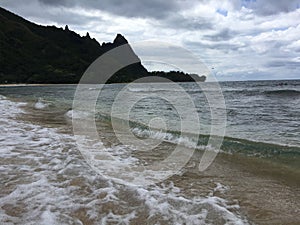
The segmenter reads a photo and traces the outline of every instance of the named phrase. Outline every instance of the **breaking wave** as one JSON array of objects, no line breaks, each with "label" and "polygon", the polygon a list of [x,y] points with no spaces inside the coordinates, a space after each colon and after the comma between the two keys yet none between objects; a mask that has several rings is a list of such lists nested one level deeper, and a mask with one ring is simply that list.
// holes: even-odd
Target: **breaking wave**
[{"label": "breaking wave", "polygon": [[266,95],[270,95],[283,96],[291,97],[289,96],[300,96],[300,91],[291,89],[282,89],[284,90],[280,90],[264,91],[265,96]]},{"label": "breaking wave", "polygon": [[[146,220],[150,223],[177,224],[198,224],[211,223],[248,224],[248,221],[239,214],[239,206],[215,195],[215,191],[225,191],[229,188],[217,182],[214,189],[205,197],[188,198],[183,195],[180,188],[175,187],[173,183],[159,185],[146,188],[120,185],[94,172],[83,159],[74,142],[74,137],[70,134],[63,134],[54,128],[46,128],[42,126],[19,120],[15,118],[21,113],[28,113],[19,108],[25,103],[16,103],[1,97],[0,102],[1,125],[0,130],[0,140],[1,157],[0,172],[2,184],[0,192],[0,224],[7,224],[113,224],[129,224],[133,223],[140,224]],[[121,149],[114,149],[113,154],[119,153]]]}]

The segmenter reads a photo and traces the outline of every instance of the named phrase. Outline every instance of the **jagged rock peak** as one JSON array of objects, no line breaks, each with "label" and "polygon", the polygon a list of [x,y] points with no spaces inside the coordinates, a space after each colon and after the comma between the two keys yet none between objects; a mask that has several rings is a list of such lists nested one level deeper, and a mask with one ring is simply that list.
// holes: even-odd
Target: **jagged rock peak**
[{"label": "jagged rock peak", "polygon": [[119,34],[117,34],[117,35],[113,42],[115,44],[121,45],[126,44],[128,44],[128,42],[123,35]]}]

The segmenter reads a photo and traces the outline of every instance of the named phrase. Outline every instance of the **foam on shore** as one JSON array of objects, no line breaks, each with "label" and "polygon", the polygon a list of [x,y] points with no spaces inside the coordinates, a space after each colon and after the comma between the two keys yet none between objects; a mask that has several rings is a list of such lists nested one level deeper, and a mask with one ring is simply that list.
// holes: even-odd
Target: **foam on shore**
[{"label": "foam on shore", "polygon": [[[91,169],[78,150],[72,135],[60,133],[57,129],[44,127],[15,119],[21,113],[27,113],[20,108],[25,103],[15,103],[0,95],[0,126],[0,150],[1,156],[0,171],[1,179],[0,202],[0,224],[88,224],[127,224],[136,223],[141,224],[146,222],[150,223],[181,224],[203,224],[208,223],[247,224],[248,222],[238,214],[232,212],[232,208],[238,208],[238,206],[229,205],[225,199],[212,195],[200,198],[188,198],[182,195],[181,190],[172,184],[152,186],[146,188],[129,186],[118,184]],[[111,149],[106,149],[106,154],[113,154],[119,156],[122,160],[122,154],[127,153],[122,146],[115,147],[113,145]],[[222,189],[219,183],[216,188]]]}]

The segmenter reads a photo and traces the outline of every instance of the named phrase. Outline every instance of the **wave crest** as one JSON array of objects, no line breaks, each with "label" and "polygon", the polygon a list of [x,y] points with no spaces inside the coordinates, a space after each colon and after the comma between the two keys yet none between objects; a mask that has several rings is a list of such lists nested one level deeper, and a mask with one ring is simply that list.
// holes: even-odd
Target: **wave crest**
[{"label": "wave crest", "polygon": [[285,89],[283,90],[276,90],[268,91],[264,91],[264,94],[269,95],[284,96],[298,96],[300,95],[300,91],[291,89]]}]

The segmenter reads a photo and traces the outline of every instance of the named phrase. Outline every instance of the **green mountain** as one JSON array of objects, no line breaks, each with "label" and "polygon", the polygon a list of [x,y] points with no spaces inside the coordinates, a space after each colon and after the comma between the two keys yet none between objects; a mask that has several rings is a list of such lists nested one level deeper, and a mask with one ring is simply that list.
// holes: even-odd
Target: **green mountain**
[{"label": "green mountain", "polygon": [[[83,37],[73,31],[69,30],[68,25],[64,29],[53,26],[43,26],[35,24],[20,17],[0,7],[0,83],[78,83],[82,75],[92,62],[104,53],[114,48],[128,43],[126,39],[119,33],[112,43],[104,43],[101,45],[87,33],[87,35]],[[122,69],[115,74],[107,83],[116,83],[131,82],[138,78],[149,76],[159,76],[168,78],[176,82],[184,82],[193,81],[192,76],[181,72],[148,72],[140,62],[138,62]],[[200,80],[206,80],[203,76]]]}]

